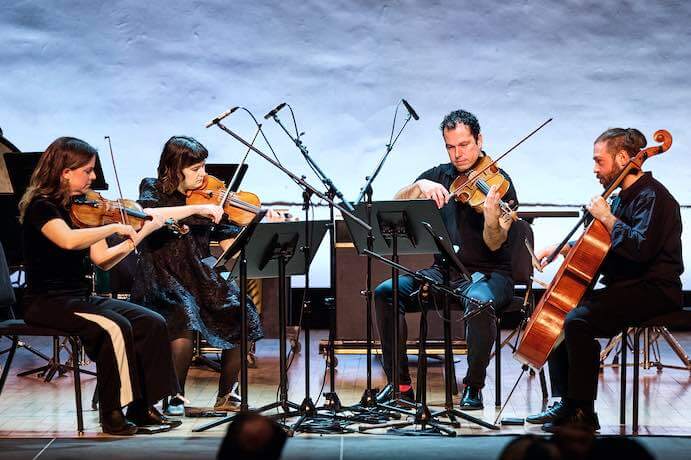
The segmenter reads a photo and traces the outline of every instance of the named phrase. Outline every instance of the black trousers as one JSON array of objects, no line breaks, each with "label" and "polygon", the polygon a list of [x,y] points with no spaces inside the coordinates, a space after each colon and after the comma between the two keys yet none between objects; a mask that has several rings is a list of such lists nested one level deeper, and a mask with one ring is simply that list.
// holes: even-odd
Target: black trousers
[{"label": "black trousers", "polygon": [[567,314],[564,325],[564,339],[552,352],[548,361],[553,396],[559,396],[581,401],[595,401],[597,394],[597,385],[599,372],[601,347],[597,337],[607,338],[615,336],[625,327],[636,326],[657,316],[679,309],[678,301],[668,300],[660,288],[648,282],[637,282],[617,285],[589,292],[579,306]]},{"label": "black trousers", "polygon": [[[499,311],[510,303],[513,293],[513,283],[511,279],[498,273],[490,273],[485,279],[474,283],[466,281],[457,281],[451,284],[465,295],[481,301],[493,301],[495,310],[488,309],[474,316],[467,321],[467,331],[466,338],[468,349],[468,369],[463,383],[480,388],[484,386],[487,368],[496,334],[496,318],[495,311]],[[417,296],[411,296],[419,287],[419,283],[410,275],[401,275],[399,279],[399,306],[398,310],[400,363],[399,380],[400,384],[410,384],[411,380],[408,367],[408,360],[406,352],[407,326],[405,319],[405,312],[421,311],[422,306],[419,302]],[[392,305],[392,280],[388,279],[375,288],[375,307],[377,315],[377,322],[382,344],[383,364],[388,380],[392,382],[392,340],[394,315]],[[439,281],[443,280],[441,268],[434,266],[424,270],[425,274]],[[450,306],[454,309],[462,308],[467,311],[468,306],[465,302],[463,306],[453,301]],[[442,309],[442,304],[438,301],[438,307]]]},{"label": "black trousers", "polygon": [[134,401],[142,401],[150,406],[167,396],[177,393],[175,373],[173,366],[166,323],[162,316],[144,307],[128,302],[107,298],[76,293],[61,293],[53,295],[33,296],[25,311],[25,321],[31,325],[54,328],[80,337],[88,356],[96,363],[99,401],[102,413],[122,408]]}]

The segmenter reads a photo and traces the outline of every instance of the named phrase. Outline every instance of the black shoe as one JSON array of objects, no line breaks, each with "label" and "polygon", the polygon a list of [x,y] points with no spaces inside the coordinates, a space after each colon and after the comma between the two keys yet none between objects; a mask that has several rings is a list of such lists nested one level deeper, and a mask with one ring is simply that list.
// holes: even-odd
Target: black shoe
[{"label": "black shoe", "polygon": [[[392,384],[388,384],[377,394],[376,399],[377,403],[385,403],[389,401],[393,398],[393,388]],[[411,388],[404,392],[400,392],[400,399],[415,404],[415,397],[413,389],[411,385]]]},{"label": "black shoe", "polygon": [[484,407],[482,394],[480,389],[473,387],[469,385],[466,385],[460,404],[460,409],[465,411],[474,410],[482,410]]},{"label": "black shoe", "polygon": [[525,420],[527,423],[536,424],[542,424],[553,421],[554,419],[559,417],[566,410],[566,406],[563,401],[557,401],[550,406],[544,411],[540,413],[532,415],[527,416]]},{"label": "black shoe", "polygon": [[384,403],[392,399],[393,393],[393,387],[390,383],[388,384],[382,388],[382,390],[377,393],[375,397],[376,402],[380,404]]},{"label": "black shoe", "polygon": [[554,433],[567,426],[584,429],[588,431],[595,432],[600,430],[599,420],[596,412],[579,408],[573,409],[568,407],[550,422],[545,423],[542,427],[542,430],[547,432]]},{"label": "black shoe", "polygon": [[136,434],[138,428],[137,425],[128,420],[119,408],[108,413],[101,414],[100,420],[103,432],[108,434],[122,436],[130,436]]},{"label": "black shoe", "polygon": [[146,409],[135,408],[133,409],[128,408],[127,415],[127,419],[135,424],[139,427],[152,426],[167,426],[171,429],[179,426],[183,423],[179,420],[171,419],[163,415],[153,406]]}]

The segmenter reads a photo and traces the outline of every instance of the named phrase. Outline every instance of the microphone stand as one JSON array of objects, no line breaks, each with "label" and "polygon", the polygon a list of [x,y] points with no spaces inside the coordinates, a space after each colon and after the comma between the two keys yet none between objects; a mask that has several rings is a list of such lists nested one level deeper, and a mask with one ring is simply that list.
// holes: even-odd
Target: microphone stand
[{"label": "microphone stand", "polygon": [[[297,430],[310,418],[322,418],[318,410],[328,410],[333,418],[331,424],[319,427],[319,433],[338,432],[343,432],[343,428],[336,420],[354,421],[357,417],[342,417],[335,414],[346,411],[353,413],[353,408],[343,406],[336,391],[336,377],[335,372],[336,360],[334,350],[334,342],[336,338],[337,289],[336,270],[336,227],[334,206],[329,203],[330,221],[329,227],[330,253],[330,283],[334,290],[333,297],[327,300],[329,311],[329,331],[328,348],[326,360],[328,364],[330,391],[324,394],[325,402],[323,406],[315,407],[309,395],[310,329],[308,325],[307,317],[312,311],[310,301],[306,299],[303,305],[303,313],[307,316],[303,327],[305,340],[305,376],[306,396],[301,406],[303,414],[293,428]],[[271,117],[278,124],[299,150],[308,164],[326,188],[326,195],[333,200],[336,196],[349,211],[354,211],[353,206],[346,200],[341,192],[310,155],[308,150],[300,138],[292,108],[288,105],[297,131],[295,137],[290,133],[275,113]],[[306,234],[309,230],[309,195],[303,194],[303,208],[305,215]],[[305,280],[304,297],[307,298],[309,290],[309,277],[306,273]],[[309,429],[310,425],[305,424],[305,429]]]},{"label": "microphone stand", "polygon": [[[337,189],[329,177],[325,174],[314,160],[310,157],[308,150],[301,140],[299,131],[297,132],[295,137],[289,132],[278,117],[277,112],[272,115],[273,120],[278,124],[300,151],[308,164],[325,186],[327,190],[327,193],[339,198],[344,207],[353,213],[354,209],[350,203],[346,201],[341,191]],[[288,106],[292,114],[292,109],[289,104]]]},{"label": "microphone stand", "polygon": [[[306,204],[309,204],[309,199],[314,195],[327,202],[331,206],[350,218],[355,222],[366,230],[371,232],[371,226],[364,222],[342,206],[334,202],[332,198],[321,192],[307,182],[304,177],[299,177],[295,174],[254,146],[246,140],[218,121],[214,123],[220,129],[228,134],[249,149],[253,151],[291,178],[297,185],[303,189],[303,196]],[[309,393],[309,366],[307,363],[306,368],[306,390],[305,399],[300,407],[300,418],[296,424],[288,431],[291,433],[298,430],[308,416],[315,415],[314,405],[311,401]],[[309,255],[309,240],[307,237],[306,242],[306,247],[303,249],[306,259]],[[309,362],[309,343],[306,344],[307,362]],[[308,276],[306,273],[305,293],[307,288]],[[308,329],[306,329],[306,341],[308,341]],[[306,220],[306,229],[309,230],[309,224]],[[306,217],[310,216],[306,209]],[[306,267],[307,271],[310,267]]]},{"label": "microphone stand", "polygon": [[[365,408],[371,411],[376,411],[380,414],[386,412],[397,417],[398,413],[393,413],[376,399],[380,389],[372,388],[372,331],[373,327],[372,320],[372,256],[367,253],[366,288],[360,293],[365,297],[366,309],[366,387],[359,402],[355,407]],[[394,130],[398,105],[393,121],[391,134],[384,153],[370,176],[366,177],[366,184],[362,187],[356,203],[361,203],[365,198],[366,208],[366,220],[369,225],[372,221],[373,190],[372,185],[382,169],[384,164],[406,126],[413,115],[409,113],[398,133],[394,136]],[[374,237],[370,228],[367,237],[367,251],[373,251]],[[398,389],[394,388],[394,396]]]}]

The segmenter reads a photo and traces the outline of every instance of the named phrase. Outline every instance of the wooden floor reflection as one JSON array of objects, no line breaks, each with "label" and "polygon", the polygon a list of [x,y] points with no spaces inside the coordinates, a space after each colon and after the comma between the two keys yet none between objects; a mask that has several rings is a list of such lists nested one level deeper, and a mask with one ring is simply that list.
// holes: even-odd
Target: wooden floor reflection
[{"label": "wooden floor reflection", "polygon": [[[43,365],[42,360],[25,350],[19,350],[5,388],[0,398],[0,437],[73,437],[77,435],[72,376],[66,375],[46,383],[36,377],[16,377],[19,372]],[[641,370],[640,434],[657,435],[691,435],[691,390],[691,374],[686,369]],[[250,404],[256,407],[276,400],[277,394],[278,372],[278,341],[262,340],[257,347],[257,368],[250,370]],[[600,374],[597,407],[603,434],[630,433],[630,426],[619,426],[619,368],[608,367]],[[365,386],[366,362],[364,355],[338,355],[337,392],[344,405],[358,402]],[[522,417],[541,410],[543,405],[538,377],[525,376],[520,383],[502,415],[508,417]],[[212,406],[216,396],[218,374],[205,368],[192,368],[188,377],[187,396],[194,406]],[[312,334],[312,356],[310,380],[312,398],[316,401],[324,381],[325,359],[318,354],[318,342],[324,335],[322,330]],[[84,375],[82,380],[85,409],[86,436],[101,436],[96,413],[89,409],[96,378]],[[289,394],[291,400],[300,403],[304,397],[304,356],[298,353],[289,370],[290,387]],[[442,363],[432,360],[430,364],[428,401],[433,405],[440,405],[444,401]],[[494,363],[488,369],[487,385],[483,390],[486,409],[472,414],[492,423],[499,411],[494,406]],[[489,434],[540,433],[539,426],[502,427],[501,431],[493,431],[463,422],[458,434]],[[504,350],[502,384],[504,397],[508,394],[520,372],[520,367],[508,350]],[[210,420],[188,417],[180,428],[158,436],[191,436],[193,428]],[[386,382],[380,365],[375,357],[373,375],[374,385],[380,387]],[[664,343],[661,347],[663,361],[679,365],[679,360]],[[457,356],[456,373],[460,383],[466,369],[465,356]],[[691,350],[691,333],[674,333],[686,350]],[[31,338],[31,344],[48,353],[49,340]],[[226,431],[223,426],[193,435],[220,436]],[[627,422],[631,420],[631,372],[628,372],[628,409]],[[411,370],[414,375],[415,358],[411,358]],[[9,341],[2,339],[2,349]],[[328,391],[329,384],[327,379],[324,391]]]}]

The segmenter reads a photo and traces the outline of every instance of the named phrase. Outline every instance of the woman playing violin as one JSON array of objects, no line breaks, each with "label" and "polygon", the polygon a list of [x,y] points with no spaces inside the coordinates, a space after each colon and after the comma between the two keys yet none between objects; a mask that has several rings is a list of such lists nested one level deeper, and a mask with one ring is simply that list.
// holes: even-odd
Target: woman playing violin
[{"label": "woman playing violin", "polygon": [[[79,336],[90,358],[96,362],[102,428],[105,433],[120,435],[133,435],[140,426],[167,424],[171,427],[179,425],[179,421],[170,421],[156,411],[153,405],[166,396],[177,394],[172,362],[165,319],[160,315],[132,303],[91,295],[91,286],[86,277],[88,270],[85,260],[87,256],[97,265],[106,270],[114,266],[153,232],[162,226],[164,220],[155,212],[148,212],[151,217],[137,233],[127,223],[116,223],[90,228],[75,228],[70,216],[72,200],[88,191],[91,183],[96,177],[94,171],[97,151],[86,142],[70,137],[62,137],[55,140],[41,157],[19,206],[25,254],[28,291],[25,309],[25,319],[28,324],[53,328]],[[115,233],[127,238],[121,243],[111,248],[104,240]],[[121,410],[128,406],[126,418]]]},{"label": "woman playing violin", "polygon": [[[166,233],[156,234],[143,245],[133,288],[133,298],[160,313],[167,319],[176,371],[183,391],[186,378],[193,355],[194,335],[197,331],[214,347],[221,348],[221,372],[215,409],[222,411],[238,410],[239,400],[233,388],[237,381],[241,360],[239,345],[241,319],[239,289],[235,282],[226,280],[202,261],[210,256],[209,241],[219,241],[224,249],[240,231],[239,227],[228,222],[221,206],[208,204],[186,205],[186,199],[190,192],[200,188],[204,182],[207,149],[192,137],[174,136],[165,143],[160,159],[157,178],[146,178],[141,182],[139,202],[142,206],[156,208],[165,215],[179,220],[190,228],[190,233],[179,237]],[[248,321],[249,339],[254,342],[263,336],[258,313],[253,303],[248,299]],[[172,398],[168,414],[182,415],[184,411],[182,398]]]}]

